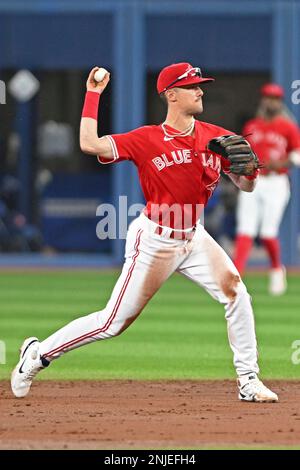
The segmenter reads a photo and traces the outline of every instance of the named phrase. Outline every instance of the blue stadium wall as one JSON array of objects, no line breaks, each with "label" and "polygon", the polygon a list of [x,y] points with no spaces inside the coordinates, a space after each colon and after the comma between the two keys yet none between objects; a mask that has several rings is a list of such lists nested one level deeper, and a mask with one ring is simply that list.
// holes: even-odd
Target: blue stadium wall
[{"label": "blue stadium wall", "polygon": [[[0,70],[20,68],[53,70],[70,68],[83,69],[99,63],[114,71],[113,116],[113,132],[124,132],[145,123],[145,77],[147,71],[156,71],[166,64],[184,59],[200,65],[210,71],[246,72],[265,71],[286,88],[287,104],[300,122],[300,107],[291,103],[291,82],[300,78],[300,3],[296,0],[253,0],[249,1],[229,0],[220,1],[138,0],[81,1],[77,0],[51,1],[11,1],[0,1]],[[300,263],[297,246],[300,229],[299,223],[300,205],[299,172],[295,169],[292,174],[293,196],[283,224],[282,235],[285,262],[289,264]],[[128,195],[129,203],[141,201],[142,197],[138,185],[135,169],[127,164],[114,166],[111,200],[117,200],[119,193]],[[111,260],[118,263],[122,258],[124,241],[113,241]],[[30,153],[30,149],[24,149],[24,160]]]}]

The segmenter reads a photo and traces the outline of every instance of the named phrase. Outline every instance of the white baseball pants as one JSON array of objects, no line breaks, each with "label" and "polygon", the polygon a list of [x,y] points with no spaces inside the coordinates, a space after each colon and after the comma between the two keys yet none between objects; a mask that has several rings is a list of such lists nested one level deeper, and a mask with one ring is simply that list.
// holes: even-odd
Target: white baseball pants
[{"label": "white baseball pants", "polygon": [[237,233],[241,235],[247,235],[252,238],[259,236],[262,238],[276,238],[278,234],[281,221],[290,197],[290,186],[287,174],[271,174],[266,176],[259,176],[256,187],[252,193],[240,191],[238,200],[237,213]]},{"label": "white baseball pants", "polygon": [[192,240],[176,240],[169,237],[171,229],[165,227],[161,236],[154,233],[157,226],[142,213],[129,227],[126,244],[125,261],[122,271],[106,307],[101,310],[75,320],[56,332],[41,343],[41,355],[51,361],[66,352],[92,342],[118,335],[134,321],[151,298],[165,282],[176,270],[203,288],[214,298],[224,305],[230,346],[233,352],[234,363],[238,376],[259,371],[257,363],[257,347],[253,314],[250,297],[233,263],[224,251],[206,231],[202,225],[198,225]]}]

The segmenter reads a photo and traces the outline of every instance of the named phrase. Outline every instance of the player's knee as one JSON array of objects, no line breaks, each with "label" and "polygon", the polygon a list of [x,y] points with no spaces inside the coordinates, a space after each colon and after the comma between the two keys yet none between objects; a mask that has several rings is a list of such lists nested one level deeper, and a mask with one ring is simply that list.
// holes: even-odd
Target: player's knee
[{"label": "player's knee", "polygon": [[249,295],[247,289],[246,285],[244,283],[241,278],[240,279],[237,285],[236,290],[236,297],[239,296]]},{"label": "player's knee", "polygon": [[118,322],[110,325],[105,332],[105,336],[107,339],[110,338],[115,337],[121,334],[124,330],[119,322]]},{"label": "player's knee", "polygon": [[245,294],[247,291],[246,287],[242,280],[240,276],[237,272],[228,271],[223,277],[221,286],[222,290],[229,302],[234,302],[238,296]]},{"label": "player's knee", "polygon": [[241,307],[243,311],[244,310],[244,306],[251,306],[251,302],[252,300],[250,295],[248,292],[247,288],[242,280],[240,280],[240,281],[237,285],[236,290],[236,294],[234,300],[233,300],[235,305]]},{"label": "player's knee", "polygon": [[116,321],[112,323],[109,327],[106,332],[107,338],[112,337],[118,336],[124,332],[134,321],[137,318],[138,314],[121,321]]}]

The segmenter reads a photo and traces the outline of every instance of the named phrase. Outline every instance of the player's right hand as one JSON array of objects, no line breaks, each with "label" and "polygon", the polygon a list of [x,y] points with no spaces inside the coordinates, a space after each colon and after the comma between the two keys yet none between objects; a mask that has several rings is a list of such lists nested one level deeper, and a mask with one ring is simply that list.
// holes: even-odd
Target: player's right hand
[{"label": "player's right hand", "polygon": [[90,91],[97,92],[100,94],[102,93],[108,84],[110,80],[110,74],[109,72],[105,75],[103,80],[101,82],[97,82],[94,78],[94,76],[95,72],[100,68],[98,67],[94,67],[91,71],[88,77],[86,84],[87,91]]}]

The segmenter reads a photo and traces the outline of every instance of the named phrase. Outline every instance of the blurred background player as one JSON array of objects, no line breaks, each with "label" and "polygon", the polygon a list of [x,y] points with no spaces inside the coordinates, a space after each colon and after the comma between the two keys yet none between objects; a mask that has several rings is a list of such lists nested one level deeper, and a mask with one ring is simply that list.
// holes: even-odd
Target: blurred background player
[{"label": "blurred background player", "polygon": [[286,273],[281,261],[280,245],[278,233],[282,218],[290,197],[290,187],[288,173],[290,165],[300,165],[300,134],[299,129],[283,103],[284,92],[282,87],[274,83],[267,83],[261,89],[261,98],[256,117],[245,124],[243,131],[263,166],[256,188],[251,195],[241,191],[238,198],[237,215],[237,232],[234,261],[239,272],[243,273],[248,260],[254,239],[259,236],[262,244],[266,250],[270,259],[270,279],[269,290],[272,295],[282,295],[286,289]]}]

